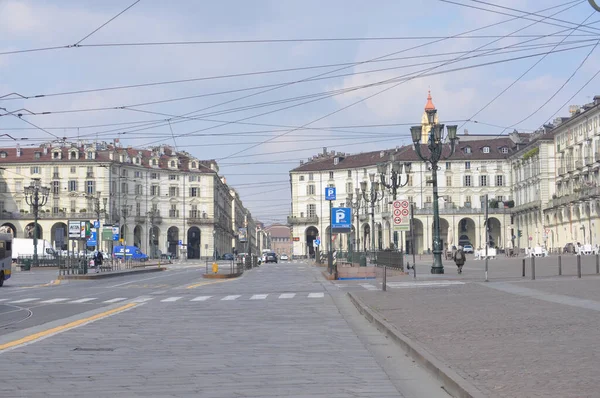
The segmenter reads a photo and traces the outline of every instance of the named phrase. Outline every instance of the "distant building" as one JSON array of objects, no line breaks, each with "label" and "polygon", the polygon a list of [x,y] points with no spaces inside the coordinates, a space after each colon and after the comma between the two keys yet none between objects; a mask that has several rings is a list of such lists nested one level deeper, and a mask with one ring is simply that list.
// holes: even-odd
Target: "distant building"
[{"label": "distant building", "polygon": [[291,228],[285,225],[276,224],[266,227],[266,232],[270,234],[271,247],[269,248],[279,255],[284,254],[291,256],[293,255],[293,248],[291,234]]}]

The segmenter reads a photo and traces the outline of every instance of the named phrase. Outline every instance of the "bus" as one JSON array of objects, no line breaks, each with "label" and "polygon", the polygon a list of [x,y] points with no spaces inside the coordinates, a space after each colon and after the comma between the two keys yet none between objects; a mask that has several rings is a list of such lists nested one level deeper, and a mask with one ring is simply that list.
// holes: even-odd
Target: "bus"
[{"label": "bus", "polygon": [[2,287],[5,280],[9,279],[11,275],[12,259],[12,244],[13,238],[12,234],[8,233],[0,233],[0,287]]}]

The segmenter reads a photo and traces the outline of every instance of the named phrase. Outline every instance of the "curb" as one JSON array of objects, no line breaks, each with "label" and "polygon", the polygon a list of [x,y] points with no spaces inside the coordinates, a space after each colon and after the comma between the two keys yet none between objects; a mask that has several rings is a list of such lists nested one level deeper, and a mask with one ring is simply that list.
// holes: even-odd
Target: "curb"
[{"label": "curb", "polygon": [[242,273],[244,272],[237,272],[239,273],[227,274],[202,274],[203,278],[208,279],[231,279],[239,277],[244,274]]},{"label": "curb", "polygon": [[155,272],[165,271],[167,268],[153,268],[151,269],[147,269],[137,270],[125,272],[114,272],[99,273],[80,275],[60,275],[57,280],[90,280],[101,279],[131,275],[141,274]]},{"label": "curb", "polygon": [[409,355],[420,365],[433,374],[437,379],[441,381],[445,390],[454,397],[463,398],[483,398],[487,397],[469,382],[460,376],[453,370],[436,358],[422,346],[402,333],[391,324],[382,316],[371,309],[359,298],[348,292],[347,294],[360,313],[388,337],[394,341]]}]

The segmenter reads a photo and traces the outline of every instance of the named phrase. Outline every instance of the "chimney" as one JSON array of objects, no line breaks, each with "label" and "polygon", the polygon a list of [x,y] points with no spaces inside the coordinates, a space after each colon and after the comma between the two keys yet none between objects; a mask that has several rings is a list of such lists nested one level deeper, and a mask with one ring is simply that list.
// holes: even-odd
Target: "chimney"
[{"label": "chimney", "polygon": [[21,149],[19,144],[17,144],[16,147],[16,156],[19,157],[21,156]]},{"label": "chimney", "polygon": [[323,147],[323,151],[322,154],[325,155],[327,154],[327,147]]},{"label": "chimney", "polygon": [[594,105],[600,105],[600,95],[597,95],[593,97]]},{"label": "chimney", "polygon": [[44,145],[43,148],[43,154],[46,155],[48,154],[48,149],[47,145]]},{"label": "chimney", "polygon": [[579,109],[579,106],[575,105],[570,105],[569,108],[569,112],[571,116],[573,116],[578,113]]},{"label": "chimney", "polygon": [[464,129],[464,134],[462,135],[468,136],[469,134],[468,129]]}]

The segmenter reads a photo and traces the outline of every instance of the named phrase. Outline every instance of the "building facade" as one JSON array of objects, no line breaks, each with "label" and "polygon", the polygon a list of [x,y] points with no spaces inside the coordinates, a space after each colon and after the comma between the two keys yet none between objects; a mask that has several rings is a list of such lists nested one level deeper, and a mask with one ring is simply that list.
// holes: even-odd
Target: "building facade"
[{"label": "building facade", "polygon": [[[108,225],[118,227],[123,244],[136,246],[153,257],[161,253],[170,253],[178,257],[197,259],[230,253],[238,232],[233,228],[239,224],[241,202],[218,173],[218,164],[212,160],[200,160],[189,154],[164,145],[148,149],[125,148],[113,143],[80,143],[44,144],[36,148],[0,148],[0,228],[13,233],[15,237],[33,237],[33,208],[27,205],[24,189],[35,179],[50,190],[47,202],[39,211],[38,236],[51,242],[58,249],[83,250],[85,242],[67,239],[68,220],[94,221],[99,220],[103,226]],[[100,249],[106,251],[119,242],[100,242]]]},{"label": "building facade", "polygon": [[291,235],[291,231],[290,227],[285,225],[279,224],[274,224],[266,227],[266,232],[269,234],[270,238],[271,245],[270,249],[274,252],[279,256],[286,253],[289,257],[293,256],[293,248]]},{"label": "building facade", "polygon": [[[357,200],[356,190],[364,182],[370,192],[373,181],[381,181],[377,166],[392,160],[403,163],[410,172],[401,181],[407,185],[398,189],[397,198],[408,199],[414,206],[415,251],[419,253],[426,253],[432,249],[433,208],[430,165],[420,161],[412,145],[384,150],[353,155],[329,152],[324,148],[323,152],[290,171],[292,207],[288,222],[292,227],[292,235],[294,242],[294,255],[314,256],[314,240],[319,236],[323,250],[328,250],[329,204],[324,197],[326,187],[336,187],[337,198],[332,207],[345,206],[351,194],[355,209],[352,233],[333,237],[333,247],[343,249],[366,250],[396,248],[406,249],[410,247],[410,234],[392,231],[391,193],[389,188],[379,192],[374,203],[360,194],[361,200]],[[440,230],[444,247],[469,244],[475,248],[484,247],[486,242],[484,222],[485,198],[489,197],[489,239],[491,244],[498,247],[507,247],[512,238],[511,209],[513,205],[511,164],[509,157],[527,144],[528,136],[514,132],[508,136],[489,136],[485,137],[461,136],[454,153],[448,160],[440,162],[437,174],[440,199]],[[426,107],[433,107],[432,99],[429,95]],[[423,118],[424,131],[428,119]],[[444,153],[449,154],[450,149],[447,145]],[[427,153],[428,149],[423,145],[422,152]]]},{"label": "building facade", "polygon": [[587,104],[582,107],[576,106],[571,107],[571,116],[567,118],[559,118],[555,120],[553,129],[555,158],[553,171],[556,183],[556,190],[551,199],[544,203],[543,216],[543,224],[553,248],[560,250],[568,243],[575,243],[596,245],[600,243],[598,239],[600,231],[600,97],[595,95],[593,103]]}]

